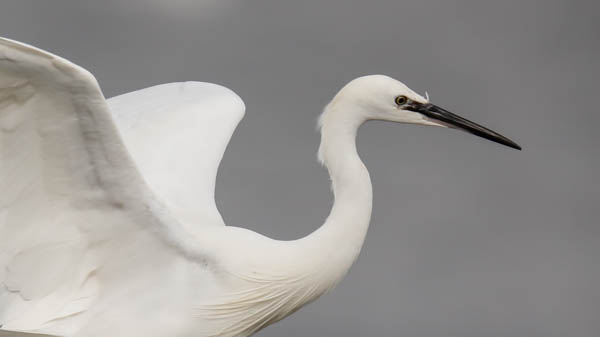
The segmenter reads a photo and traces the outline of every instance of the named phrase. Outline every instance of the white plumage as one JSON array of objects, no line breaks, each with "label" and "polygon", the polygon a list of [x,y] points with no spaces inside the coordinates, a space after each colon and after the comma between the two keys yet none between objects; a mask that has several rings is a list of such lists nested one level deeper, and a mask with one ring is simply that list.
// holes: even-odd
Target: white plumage
[{"label": "white plumage", "polygon": [[320,157],[331,173],[336,202],[324,226],[305,238],[293,241],[276,241],[245,229],[225,226],[214,202],[215,177],[223,152],[245,109],[242,100],[230,90],[214,84],[191,82],[160,85],[106,100],[91,73],[59,57],[15,41],[0,38],[0,336],[33,336],[37,334],[84,337],[119,336],[129,337],[178,336],[247,336],[286,316],[332,287],[343,277],[360,251],[371,215],[371,186],[368,173],[357,154],[354,139],[358,126],[367,119],[382,119],[399,122],[444,126],[449,123],[398,105],[398,94],[415,104],[430,105],[427,100],[397,81],[384,76],[363,77],[348,84],[327,107],[322,117]]}]

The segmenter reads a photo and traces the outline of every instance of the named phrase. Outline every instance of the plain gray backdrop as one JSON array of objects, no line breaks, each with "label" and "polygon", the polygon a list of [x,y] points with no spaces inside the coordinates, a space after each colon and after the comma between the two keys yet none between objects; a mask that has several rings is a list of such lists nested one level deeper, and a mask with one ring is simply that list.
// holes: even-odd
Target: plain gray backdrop
[{"label": "plain gray backdrop", "polygon": [[295,239],[314,231],[326,217],[332,202],[326,171],[315,162],[319,138],[314,126],[321,109],[343,84],[357,76],[380,73],[395,77],[421,93],[428,91],[433,102],[510,137],[525,148],[519,152],[455,130],[371,122],[361,128],[357,146],[372,175],[375,197],[371,229],[360,257],[345,280],[335,290],[285,320],[260,332],[259,336],[430,337],[595,337],[600,336],[600,299],[599,148],[600,6],[597,1],[516,1],[283,0],[95,0],[2,0],[0,7],[0,35],[42,47],[86,67],[96,75],[107,97],[165,82],[192,80],[215,82],[230,87],[246,101],[247,113],[224,156],[217,184],[217,202],[227,224],[247,227],[278,239]]}]

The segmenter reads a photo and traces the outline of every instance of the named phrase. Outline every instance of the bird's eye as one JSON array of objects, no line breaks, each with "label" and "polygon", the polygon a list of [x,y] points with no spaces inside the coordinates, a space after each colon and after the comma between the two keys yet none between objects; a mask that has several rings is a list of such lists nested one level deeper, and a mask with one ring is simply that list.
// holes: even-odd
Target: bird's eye
[{"label": "bird's eye", "polygon": [[406,104],[408,100],[406,96],[402,95],[395,97],[395,103],[400,106]]}]

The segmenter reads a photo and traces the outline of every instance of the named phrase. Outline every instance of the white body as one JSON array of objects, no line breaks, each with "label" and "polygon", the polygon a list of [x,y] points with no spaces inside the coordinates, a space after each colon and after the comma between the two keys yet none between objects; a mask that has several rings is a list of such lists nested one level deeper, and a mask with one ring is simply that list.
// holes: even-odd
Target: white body
[{"label": "white body", "polygon": [[196,82],[167,84],[105,100],[93,76],[82,68],[47,52],[10,40],[0,38],[0,262],[0,336],[25,336],[32,334],[81,337],[248,336],[271,323],[278,321],[330,289],[344,276],[360,252],[370,222],[372,195],[369,174],[356,152],[355,138],[358,127],[368,118],[429,125],[440,125],[416,113],[399,109],[394,103],[395,94],[426,104],[427,100],[397,81],[384,76],[362,77],[346,85],[326,108],[320,121],[322,140],[318,156],[331,174],[335,203],[324,225],[307,237],[293,241],[274,240],[245,229],[225,226],[214,202],[215,175],[221,158],[233,131],[244,114],[244,103],[234,92],[214,84]]},{"label": "white body", "polygon": [[346,123],[345,117],[334,127],[322,126],[331,141],[322,143],[322,158],[329,164],[336,190],[336,204],[326,224],[308,237],[294,241],[276,241],[245,229],[224,226],[214,202],[214,182],[218,165],[229,138],[245,111],[242,100],[227,88],[205,83],[182,83],[159,86],[120,96],[106,102],[92,74],[67,61],[27,45],[4,39],[0,41],[0,178],[3,193],[0,197],[0,318],[3,330],[64,336],[247,336],[313,300],[340,280],[358,255],[368,225],[371,208],[371,187],[367,172],[356,154],[354,135],[359,123]]}]

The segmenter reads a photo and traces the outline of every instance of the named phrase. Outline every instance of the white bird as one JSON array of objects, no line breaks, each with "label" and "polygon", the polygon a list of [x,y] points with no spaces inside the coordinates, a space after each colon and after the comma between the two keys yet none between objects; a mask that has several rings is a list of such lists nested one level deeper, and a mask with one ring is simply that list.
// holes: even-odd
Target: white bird
[{"label": "white bird", "polygon": [[372,192],[369,174],[356,151],[355,138],[358,127],[367,120],[376,119],[396,122],[458,128],[520,150],[513,141],[436,106],[398,81],[382,75],[361,77],[344,86],[323,111],[320,121],[321,141],[318,158],[331,174],[335,203],[323,226],[304,238],[291,241],[275,240],[246,229],[225,225],[214,201],[215,175],[224,150],[245,109],[243,101],[230,90],[214,84],[191,82],[160,85],[106,100],[93,76],[87,71],[55,55],[13,40],[0,40],[0,336],[22,337],[40,335],[84,337],[153,337],[157,336],[232,337],[248,336],[290,314],[336,285],[354,262],[361,249],[371,217]]}]

